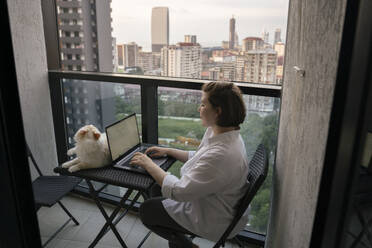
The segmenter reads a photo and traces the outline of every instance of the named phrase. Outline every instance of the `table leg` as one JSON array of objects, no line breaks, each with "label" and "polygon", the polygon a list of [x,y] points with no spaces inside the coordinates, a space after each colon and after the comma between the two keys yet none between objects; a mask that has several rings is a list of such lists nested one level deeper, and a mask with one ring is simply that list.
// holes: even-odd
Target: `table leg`
[{"label": "table leg", "polygon": [[94,247],[103,236],[106,232],[105,232],[108,227],[110,227],[113,232],[122,246],[123,247],[127,248],[126,244],[125,243],[116,229],[114,224],[112,222],[115,217],[122,207],[123,203],[128,199],[133,190],[128,190],[121,200],[119,204],[110,217],[107,214],[98,198],[98,193],[94,188],[94,187],[90,181],[91,180],[86,180],[90,190],[90,193],[95,202],[102,214],[106,220],[106,222],[99,233],[89,247]]}]

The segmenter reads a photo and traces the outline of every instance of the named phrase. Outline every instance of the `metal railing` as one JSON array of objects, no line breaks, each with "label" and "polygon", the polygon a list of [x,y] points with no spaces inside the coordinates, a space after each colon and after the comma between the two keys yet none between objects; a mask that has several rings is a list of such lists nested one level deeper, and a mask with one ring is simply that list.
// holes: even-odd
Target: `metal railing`
[{"label": "metal railing", "polygon": [[[55,136],[57,149],[58,163],[61,164],[67,160],[68,138],[66,126],[66,116],[64,111],[63,79],[82,80],[86,80],[86,82],[106,82],[111,83],[139,85],[141,94],[142,130],[142,140],[146,143],[158,144],[158,87],[167,87],[183,89],[200,90],[203,84],[210,82],[210,80],[187,79],[181,78],[160,77],[112,73],[71,71],[51,70],[49,73],[49,81]],[[270,97],[280,98],[281,94],[281,85],[275,85],[239,82],[234,82],[241,90],[243,94]],[[252,243],[263,244],[265,239],[265,235],[248,231],[244,231],[240,234],[240,238],[248,240]],[[101,198],[107,202],[115,202],[121,198],[108,194],[102,193]],[[87,195],[87,189],[81,188],[76,191],[83,195]],[[137,208],[140,204],[136,204]]]}]

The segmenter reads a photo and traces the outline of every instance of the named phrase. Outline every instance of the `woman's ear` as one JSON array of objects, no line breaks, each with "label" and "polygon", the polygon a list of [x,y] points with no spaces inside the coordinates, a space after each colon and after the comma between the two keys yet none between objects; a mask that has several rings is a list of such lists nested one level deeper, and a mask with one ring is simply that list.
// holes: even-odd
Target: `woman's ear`
[{"label": "woman's ear", "polygon": [[217,116],[220,116],[222,112],[222,108],[221,107],[217,107],[216,110]]}]

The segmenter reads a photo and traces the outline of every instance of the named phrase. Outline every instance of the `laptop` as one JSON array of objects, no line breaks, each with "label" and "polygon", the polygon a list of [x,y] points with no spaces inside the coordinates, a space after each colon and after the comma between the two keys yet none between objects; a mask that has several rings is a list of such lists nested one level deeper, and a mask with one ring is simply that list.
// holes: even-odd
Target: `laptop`
[{"label": "laptop", "polygon": [[[135,113],[130,115],[106,127],[106,134],[113,167],[126,170],[148,175],[147,171],[141,167],[136,165],[130,165],[129,163],[133,156],[135,152],[140,152],[144,153],[148,148],[155,145],[140,142],[140,138],[137,121]],[[167,161],[167,157],[162,157],[160,158],[151,158],[153,162],[159,166],[162,166]]]}]

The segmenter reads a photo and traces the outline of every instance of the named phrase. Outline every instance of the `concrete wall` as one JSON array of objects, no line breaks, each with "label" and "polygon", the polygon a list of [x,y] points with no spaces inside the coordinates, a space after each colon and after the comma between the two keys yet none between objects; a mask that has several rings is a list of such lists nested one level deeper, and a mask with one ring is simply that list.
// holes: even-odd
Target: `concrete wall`
[{"label": "concrete wall", "polygon": [[[281,248],[300,248],[309,246],[315,213],[321,173],[323,166],[331,108],[335,83],[338,57],[339,53],[344,17],[346,0],[339,1],[333,0],[291,0],[289,5],[284,81],[282,97],[276,164],[273,181],[274,185],[271,219],[269,227],[266,247]],[[305,77],[301,77],[292,67],[297,66],[306,70]]]},{"label": "concrete wall", "polygon": [[[57,166],[57,158],[55,142],[53,122],[51,108],[50,95],[48,83],[47,66],[46,52],[40,0],[35,1],[7,0],[9,12],[14,54],[15,58],[16,70],[21,104],[25,135],[31,149],[42,170],[46,174],[52,174],[52,169]],[[35,172],[32,168],[32,176],[35,177]]]}]

